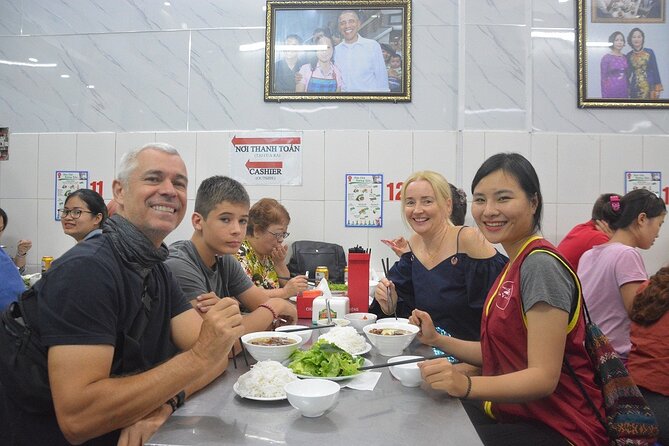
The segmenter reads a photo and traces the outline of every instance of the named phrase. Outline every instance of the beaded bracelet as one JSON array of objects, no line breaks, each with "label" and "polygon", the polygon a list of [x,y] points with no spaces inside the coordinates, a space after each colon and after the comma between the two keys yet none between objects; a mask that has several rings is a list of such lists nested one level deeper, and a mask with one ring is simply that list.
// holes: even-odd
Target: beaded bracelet
[{"label": "beaded bracelet", "polygon": [[275,328],[277,324],[278,320],[278,316],[277,314],[273,308],[267,304],[262,304],[258,306],[261,307],[268,309],[272,314],[273,319],[272,322],[272,327]]},{"label": "beaded bracelet", "polygon": [[472,386],[472,381],[470,376],[468,375],[466,375],[468,382],[468,384],[467,389],[465,395],[460,399],[467,399],[470,394]]}]

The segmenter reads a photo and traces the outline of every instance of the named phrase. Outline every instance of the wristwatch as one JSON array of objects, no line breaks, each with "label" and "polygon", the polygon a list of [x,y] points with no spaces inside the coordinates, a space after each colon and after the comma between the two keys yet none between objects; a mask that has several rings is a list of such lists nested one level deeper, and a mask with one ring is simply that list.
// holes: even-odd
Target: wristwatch
[{"label": "wristwatch", "polygon": [[182,390],[176,395],[169,399],[169,400],[165,403],[170,405],[172,409],[172,413],[178,409],[178,408],[183,406],[185,402],[185,391]]}]

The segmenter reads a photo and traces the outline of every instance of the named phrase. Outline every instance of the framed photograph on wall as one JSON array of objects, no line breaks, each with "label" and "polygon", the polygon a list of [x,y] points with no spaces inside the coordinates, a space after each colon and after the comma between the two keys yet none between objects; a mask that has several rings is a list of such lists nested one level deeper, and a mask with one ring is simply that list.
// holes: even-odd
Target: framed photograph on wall
[{"label": "framed photograph on wall", "polygon": [[370,101],[411,102],[411,0],[268,0],[266,15],[265,68],[264,101]]},{"label": "framed photograph on wall", "polygon": [[666,0],[577,0],[577,36],[578,106],[584,108],[669,108],[669,93],[665,88],[662,81],[669,82],[669,28],[665,20]]},{"label": "framed photograph on wall", "polygon": [[592,2],[592,21],[595,23],[665,23],[665,0],[596,0]]}]

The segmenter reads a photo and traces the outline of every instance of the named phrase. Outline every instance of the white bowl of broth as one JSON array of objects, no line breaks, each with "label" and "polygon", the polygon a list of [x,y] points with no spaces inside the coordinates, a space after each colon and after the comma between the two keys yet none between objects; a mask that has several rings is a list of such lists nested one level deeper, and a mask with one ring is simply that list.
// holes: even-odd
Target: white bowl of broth
[{"label": "white bowl of broth", "polygon": [[289,358],[293,351],[297,349],[302,342],[301,335],[294,333],[286,333],[271,331],[262,331],[246,334],[241,337],[241,342],[246,350],[256,361],[271,360],[281,362]]},{"label": "white bowl of broth", "polygon": [[377,349],[382,356],[396,356],[401,355],[405,348],[408,347],[415,337],[420,328],[412,324],[398,323],[375,323],[363,327],[363,331],[369,340]]}]

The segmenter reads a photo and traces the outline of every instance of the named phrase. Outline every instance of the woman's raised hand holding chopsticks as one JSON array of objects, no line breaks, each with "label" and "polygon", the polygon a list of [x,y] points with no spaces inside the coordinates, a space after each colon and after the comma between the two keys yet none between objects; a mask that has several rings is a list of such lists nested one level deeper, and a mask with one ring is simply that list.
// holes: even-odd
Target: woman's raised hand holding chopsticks
[{"label": "woman's raised hand holding chopsticks", "polygon": [[392,315],[394,313],[397,303],[397,299],[398,299],[394,284],[389,280],[385,278],[381,278],[378,283],[376,288],[374,297],[379,303],[383,312],[388,315]]}]

